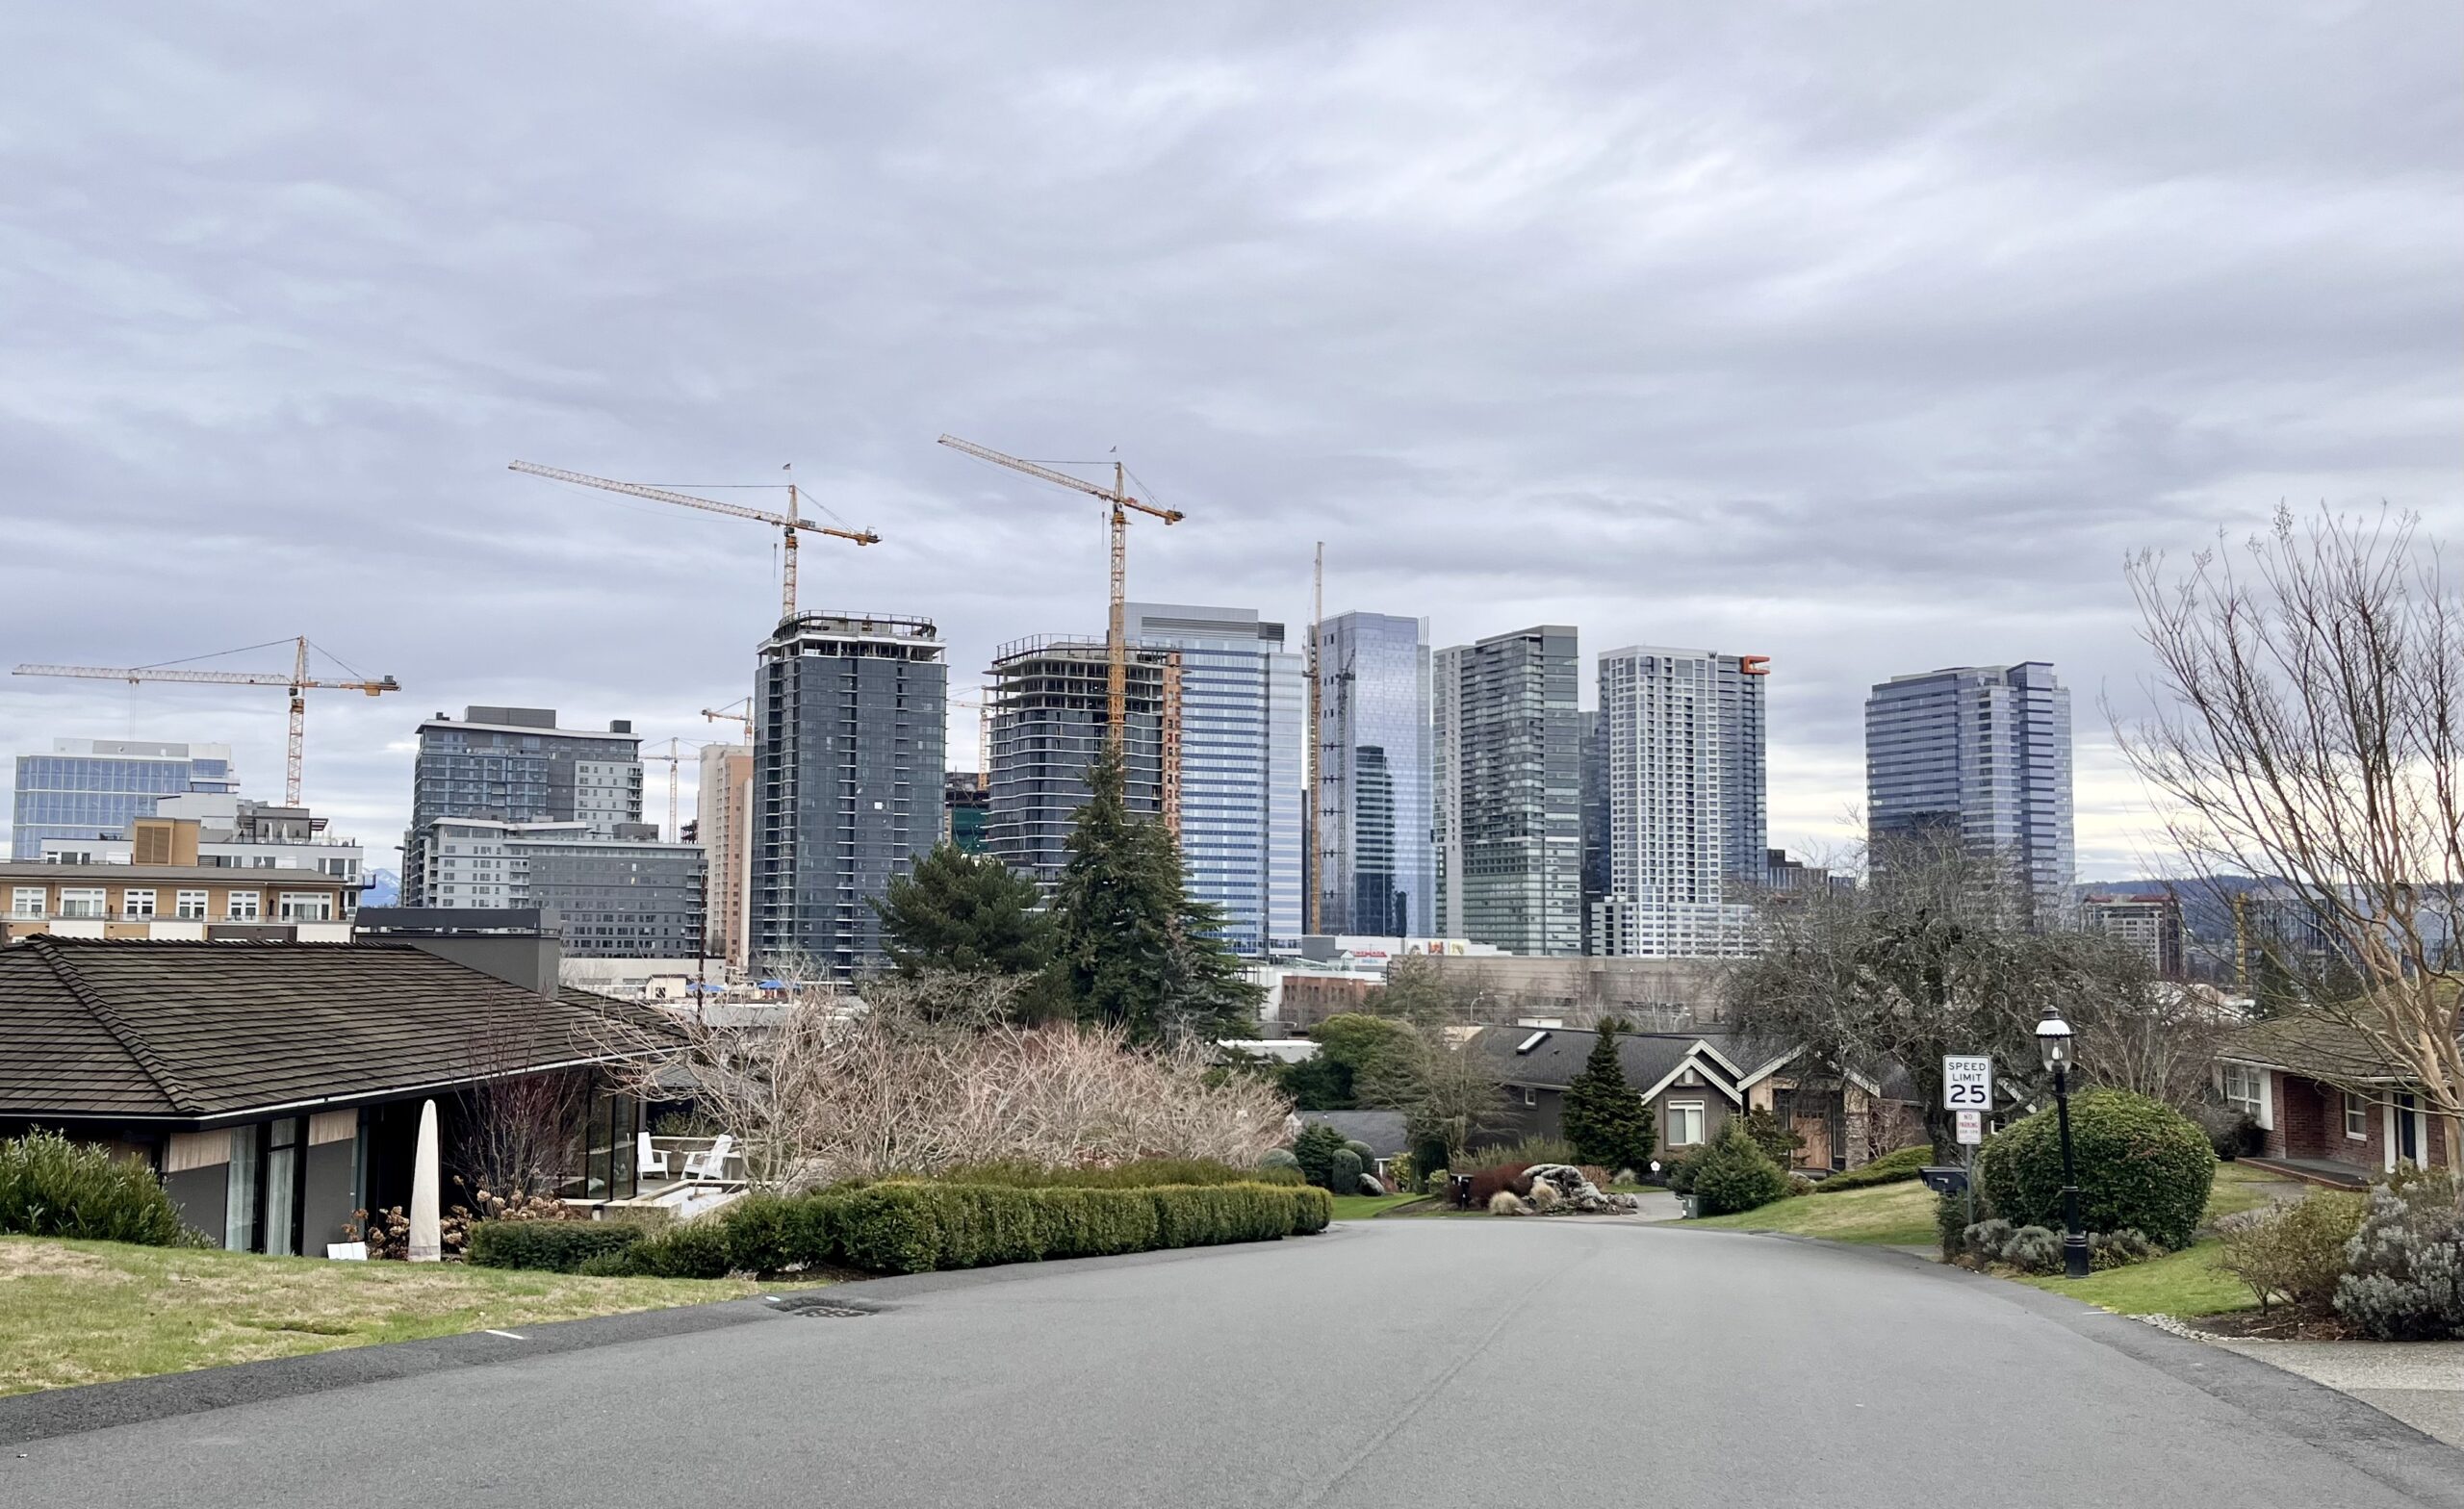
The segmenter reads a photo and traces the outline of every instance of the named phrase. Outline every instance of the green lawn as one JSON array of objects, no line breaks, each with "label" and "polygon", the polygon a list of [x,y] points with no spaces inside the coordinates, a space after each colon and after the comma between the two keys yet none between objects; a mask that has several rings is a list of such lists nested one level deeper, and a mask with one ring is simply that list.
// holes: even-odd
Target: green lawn
[{"label": "green lawn", "polygon": [[[2024,1276],[2021,1281],[2125,1315],[2157,1314],[2187,1317],[2256,1308],[2256,1300],[2245,1285],[2211,1265],[2220,1243],[2209,1240],[2152,1262],[2097,1273],[2078,1282],[2051,1276]],[[2220,1163],[2204,1215],[2207,1222],[2258,1206],[2272,1197],[2261,1186],[2277,1178],[2235,1163]]]},{"label": "green lawn", "polygon": [[1784,1199],[1754,1211],[1683,1222],[1684,1227],[1780,1232],[1855,1243],[1898,1245],[1932,1244],[1938,1240],[1934,1215],[1936,1197],[1920,1184],[1912,1181],[1844,1191],[1834,1195],[1810,1194]]},{"label": "green lawn", "polygon": [[748,1281],[593,1278],[453,1265],[362,1264],[50,1239],[0,1238],[0,1394],[406,1340],[741,1297],[768,1288]]},{"label": "green lawn", "polygon": [[1426,1197],[1415,1194],[1400,1193],[1379,1196],[1358,1195],[1333,1197],[1334,1220],[1354,1220],[1371,1218],[1397,1207]]}]

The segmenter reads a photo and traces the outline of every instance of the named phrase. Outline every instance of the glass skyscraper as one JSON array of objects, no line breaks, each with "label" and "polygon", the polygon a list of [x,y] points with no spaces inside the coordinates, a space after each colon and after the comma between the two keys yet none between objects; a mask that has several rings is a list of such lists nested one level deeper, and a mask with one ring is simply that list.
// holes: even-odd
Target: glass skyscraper
[{"label": "glass skyscraper", "polygon": [[1132,645],[1181,651],[1180,835],[1191,895],[1223,910],[1225,942],[1238,954],[1261,957],[1270,943],[1296,947],[1303,924],[1303,757],[1306,751],[1305,690],[1300,655],[1285,651],[1283,625],[1261,621],[1254,609],[1128,603],[1125,632]]},{"label": "glass skyscraper", "polygon": [[1761,884],[1766,861],[1764,678],[1760,658],[1695,650],[1633,647],[1602,653],[1598,667],[1608,827],[1608,893],[1594,907],[1590,947],[1604,955],[1701,958],[1735,955],[1751,947],[1752,909],[1746,888]]},{"label": "glass skyscraper", "polygon": [[1538,626],[1441,652],[1435,658],[1448,685],[1433,688],[1436,799],[1442,932],[1520,955],[1576,955],[1581,948],[1579,717],[1577,630],[1572,626]]},{"label": "glass skyscraper", "polygon": [[229,746],[128,740],[55,738],[51,752],[16,756],[12,832],[12,858],[40,859],[44,839],[97,839],[123,829],[136,817],[152,815],[156,798],[190,793],[234,793],[240,788]]},{"label": "glass skyscraper", "polygon": [[2014,866],[2040,913],[2067,908],[2074,870],[2072,755],[2069,695],[2046,661],[1999,666],[1959,667],[1899,677],[1874,687],[1865,706],[1870,860],[1878,873],[1886,872],[1892,837],[1930,831],[1955,834],[1970,853],[2005,857]]},{"label": "glass skyscraper", "polygon": [[1318,756],[1320,929],[1323,933],[1389,936],[1436,934],[1434,856],[1431,845],[1431,661],[1426,620],[1354,611],[1324,621],[1320,629],[1321,696]]}]

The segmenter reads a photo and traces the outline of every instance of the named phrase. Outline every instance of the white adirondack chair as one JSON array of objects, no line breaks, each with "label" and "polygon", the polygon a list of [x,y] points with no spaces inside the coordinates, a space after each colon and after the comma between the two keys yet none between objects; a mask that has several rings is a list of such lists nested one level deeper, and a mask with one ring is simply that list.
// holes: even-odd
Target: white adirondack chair
[{"label": "white adirondack chair", "polygon": [[725,1165],[732,1148],[732,1137],[727,1134],[720,1134],[706,1152],[685,1154],[681,1172],[687,1181],[715,1181],[725,1177]]},{"label": "white adirondack chair", "polygon": [[637,1175],[644,1177],[652,1176],[668,1177],[671,1171],[668,1154],[655,1148],[650,1132],[644,1131],[637,1134]]}]

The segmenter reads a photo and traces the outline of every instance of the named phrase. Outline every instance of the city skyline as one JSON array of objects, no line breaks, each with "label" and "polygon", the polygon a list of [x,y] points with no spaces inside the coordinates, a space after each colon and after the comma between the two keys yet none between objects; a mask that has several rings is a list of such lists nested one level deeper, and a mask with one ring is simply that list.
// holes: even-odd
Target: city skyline
[{"label": "city skyline", "polygon": [[[1813,858],[1856,841],[1864,688],[1923,667],[2050,659],[2076,689],[2080,876],[2136,875],[2158,846],[2093,704],[2135,702],[2146,663],[2118,565],[2131,550],[2188,552],[2260,529],[2276,501],[2417,509],[2451,539],[2464,523],[2451,333],[2464,319],[2452,231],[2464,172],[2422,144],[2456,139],[2453,11],[2133,13],[2130,50],[2070,13],[1916,33],[1859,16],[1409,14],[869,15],[853,30],[817,13],[689,29],[619,6],[588,32],[509,12],[450,99],[367,63],[445,52],[456,22],[428,11],[322,32],[166,7],[141,21],[55,8],[23,38],[15,99],[43,126],[21,154],[0,410],[12,576],[0,617],[7,662],[142,665],[299,633],[402,684],[402,697],[324,697],[310,712],[303,799],[391,868],[410,760],[399,706],[555,705],[665,739],[737,699],[779,600],[774,537],[757,527],[506,473],[516,456],[654,484],[760,484],[791,461],[808,497],[883,543],[804,550],[806,601],[932,616],[962,668],[1021,634],[1100,624],[1106,576],[1099,505],[935,447],[943,430],[1063,464],[1121,458],[1183,523],[1132,530],[1129,591],[1144,601],[1245,602],[1296,630],[1308,622],[1311,545],[1327,541],[1327,607],[1429,617],[1432,645],[1568,622],[1591,644],[1711,644],[1771,655],[1770,842]],[[280,692],[0,679],[0,754],[73,737],[229,743],[255,797],[279,794]],[[124,111],[80,82],[108,75],[151,107]]]}]

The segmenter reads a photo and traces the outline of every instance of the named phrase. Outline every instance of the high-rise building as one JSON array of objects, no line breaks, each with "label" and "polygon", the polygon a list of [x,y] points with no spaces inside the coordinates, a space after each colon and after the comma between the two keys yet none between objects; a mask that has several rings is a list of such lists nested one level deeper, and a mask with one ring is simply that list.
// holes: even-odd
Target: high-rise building
[{"label": "high-rise building", "polygon": [[763,645],[752,704],[757,721],[754,773],[753,949],[757,968],[811,968],[844,981],[880,966],[879,920],[869,904],[937,840],[946,739],[947,666],[935,624],[922,618],[809,612],[783,623]]},{"label": "high-rise building", "polygon": [[1751,893],[1762,883],[1765,861],[1764,671],[1759,657],[1659,647],[1631,647],[1603,653],[1598,669],[1610,824],[1608,894],[1594,908],[1593,946],[1603,954],[1653,957],[1727,957],[1749,951],[1753,937]]},{"label": "high-rise building", "polygon": [[613,721],[605,731],[558,728],[554,709],[474,705],[457,721],[440,713],[419,726],[410,831],[405,834],[402,905],[419,908],[445,904],[432,898],[427,846],[439,819],[471,819],[514,824],[577,823],[593,835],[614,839],[618,825],[641,823],[644,769],[629,721]]},{"label": "high-rise building", "polygon": [[1431,659],[1425,620],[1352,611],[1325,621],[1320,627],[1321,693],[1317,758],[1320,911],[1318,933],[1399,936],[1433,932],[1435,881],[1431,840]]},{"label": "high-rise building", "polygon": [[[1035,880],[1048,899],[1067,859],[1065,842],[1090,793],[1085,774],[1106,743],[1109,728],[1109,652],[1102,640],[1045,635],[1001,645],[991,665],[988,699],[989,776],[984,829],[984,848],[1014,872]],[[1131,812],[1178,820],[1179,659],[1171,651],[1137,650],[1129,657],[1125,703],[1124,800]]]},{"label": "high-rise building", "polygon": [[2074,865],[2070,698],[2046,661],[2000,666],[1960,667],[1895,678],[1873,688],[1865,708],[1870,864],[1877,875],[1886,875],[1896,840],[1930,832],[1955,838],[1970,853],[2007,860],[2040,917],[2067,908]]},{"label": "high-rise building", "polygon": [[39,857],[45,838],[94,839],[125,827],[133,818],[152,814],[156,798],[190,793],[234,793],[240,788],[229,745],[127,740],[57,738],[50,752],[16,756],[11,856],[21,860]]},{"label": "high-rise building", "polygon": [[2160,978],[2173,981],[2184,977],[2184,913],[2180,897],[2170,889],[2128,894],[2098,892],[2088,894],[2081,901],[2081,925],[2089,931],[2100,931],[2124,941],[2142,954]]},{"label": "high-rise building", "polygon": [[754,749],[750,743],[712,743],[699,751],[693,835],[705,855],[706,952],[738,970],[750,967],[750,875]]},{"label": "high-rise building", "polygon": [[583,821],[517,823],[476,818],[439,818],[423,834],[430,907],[477,909],[537,908],[554,916],[567,954],[578,957],[688,959],[705,957],[705,851],[695,842],[662,840],[656,824],[622,823],[603,833]]},{"label": "high-rise building", "polygon": [[1237,954],[1261,957],[1272,945],[1296,947],[1303,926],[1303,761],[1308,738],[1302,656],[1283,650],[1284,628],[1248,609],[1130,602],[1124,630],[1131,644],[1179,652],[1182,699],[1178,831],[1192,897],[1222,910],[1224,942]]},{"label": "high-rise building", "polygon": [[1602,713],[1595,708],[1581,713],[1580,739],[1581,884],[1580,891],[1582,952],[1587,956],[1602,952],[1595,934],[1598,906],[1609,895],[1611,880],[1610,839],[1611,828],[1606,735]]},{"label": "high-rise building", "polygon": [[1569,626],[1539,626],[1439,652],[1440,686],[1434,689],[1438,845],[1440,850],[1442,933],[1521,955],[1574,955],[1580,949],[1580,717],[1578,701],[1577,629]]},{"label": "high-rise building", "polygon": [[988,779],[977,771],[945,771],[942,806],[943,811],[942,837],[963,854],[974,855],[985,853],[989,805],[989,791]]},{"label": "high-rise building", "polygon": [[1463,668],[1468,647],[1452,647],[1435,651],[1432,656],[1431,697],[1432,806],[1432,840],[1437,923],[1432,932],[1445,937],[1464,937],[1464,865],[1461,758],[1463,744]]}]

